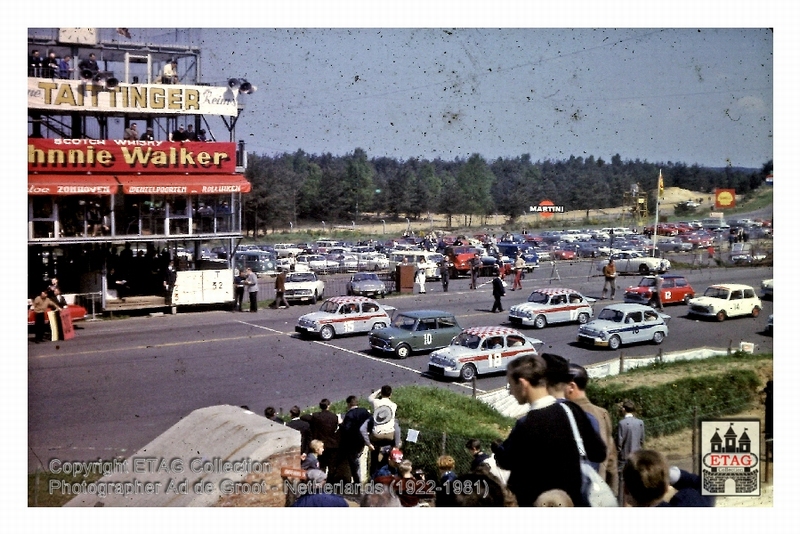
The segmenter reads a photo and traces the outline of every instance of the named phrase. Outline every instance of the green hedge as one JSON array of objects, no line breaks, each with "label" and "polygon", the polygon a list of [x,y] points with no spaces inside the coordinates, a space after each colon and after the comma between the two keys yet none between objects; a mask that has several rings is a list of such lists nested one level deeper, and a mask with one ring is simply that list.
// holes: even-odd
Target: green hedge
[{"label": "green hedge", "polygon": [[587,388],[587,395],[593,403],[608,410],[611,415],[615,428],[620,417],[619,406],[624,399],[631,399],[637,406],[637,414],[644,422],[647,435],[652,437],[673,433],[692,426],[696,408],[697,417],[718,416],[740,412],[756,399],[760,379],[753,370],[739,370],[719,374],[701,375],[678,379],[674,381],[658,385],[627,388],[619,384],[611,384],[605,385],[600,382],[590,382]]}]

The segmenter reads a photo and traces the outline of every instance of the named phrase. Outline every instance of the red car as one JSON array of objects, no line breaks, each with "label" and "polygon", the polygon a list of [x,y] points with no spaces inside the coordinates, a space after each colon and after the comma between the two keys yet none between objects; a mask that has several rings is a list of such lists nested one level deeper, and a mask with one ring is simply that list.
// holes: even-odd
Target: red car
[{"label": "red car", "polygon": [[[678,275],[668,275],[666,274],[661,276],[662,280],[661,301],[663,305],[674,303],[682,303],[687,304],[690,299],[694,297],[695,292],[684,276]],[[624,298],[624,302],[644,304],[652,306],[657,305],[654,296],[656,285],[656,276],[645,276],[640,281],[638,285],[629,287],[625,290]]]},{"label": "red car", "polygon": [[573,260],[577,257],[575,251],[563,249],[553,249],[551,253],[552,258],[556,260]]}]

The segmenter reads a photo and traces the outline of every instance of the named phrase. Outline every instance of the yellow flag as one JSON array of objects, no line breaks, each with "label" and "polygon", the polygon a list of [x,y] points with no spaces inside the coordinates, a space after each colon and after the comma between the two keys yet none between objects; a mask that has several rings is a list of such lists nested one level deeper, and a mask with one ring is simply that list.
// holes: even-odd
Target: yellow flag
[{"label": "yellow flag", "polygon": [[664,194],[664,184],[662,175],[660,170],[659,174],[658,185],[658,192],[659,198],[663,198]]}]

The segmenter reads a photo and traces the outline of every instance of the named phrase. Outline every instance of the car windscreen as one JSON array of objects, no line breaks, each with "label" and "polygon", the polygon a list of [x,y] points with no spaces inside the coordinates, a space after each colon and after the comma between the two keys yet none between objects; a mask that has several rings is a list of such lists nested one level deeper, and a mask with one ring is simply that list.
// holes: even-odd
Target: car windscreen
[{"label": "car windscreen", "polygon": [[538,292],[532,292],[527,301],[539,304],[546,304],[549,299],[549,295],[544,293]]},{"label": "car windscreen", "polygon": [[316,280],[314,273],[296,273],[289,275],[286,281],[289,282],[312,282]]},{"label": "car windscreen", "polygon": [[642,278],[640,282],[639,283],[639,287],[653,287],[657,284],[655,284],[655,279],[653,278]]},{"label": "car windscreen", "polygon": [[729,292],[727,289],[715,287],[708,287],[704,293],[704,296],[709,297],[722,299],[727,301]]},{"label": "car windscreen", "polygon": [[337,310],[339,306],[337,303],[331,301],[327,301],[321,306],[320,311],[330,313],[336,313]]},{"label": "car windscreen", "polygon": [[368,273],[358,273],[360,274],[353,275],[352,281],[357,282],[369,280],[378,280],[378,278],[376,274]]},{"label": "car windscreen", "polygon": [[624,313],[620,311],[611,309],[605,309],[598,315],[598,319],[611,321],[616,322],[621,322],[624,316]]},{"label": "car windscreen", "polygon": [[414,325],[416,321],[416,318],[403,315],[399,315],[393,320],[392,325],[393,327],[410,331],[414,329]]},{"label": "car windscreen", "polygon": [[477,349],[481,342],[481,338],[477,336],[470,334],[466,333],[462,333],[452,339],[451,345],[456,345],[466,347],[472,349]]}]

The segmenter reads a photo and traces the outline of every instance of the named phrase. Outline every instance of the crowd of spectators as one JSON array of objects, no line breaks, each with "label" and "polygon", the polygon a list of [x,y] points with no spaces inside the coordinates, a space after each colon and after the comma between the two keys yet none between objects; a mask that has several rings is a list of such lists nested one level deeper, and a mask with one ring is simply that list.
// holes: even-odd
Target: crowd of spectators
[{"label": "crowd of spectators", "polygon": [[[318,492],[300,497],[293,506],[347,506],[345,496],[365,507],[385,506],[486,507],[520,506],[549,507],[590,507],[581,464],[586,461],[624,506],[714,506],[714,499],[701,494],[699,476],[670,466],[660,452],[643,449],[644,429],[630,400],[621,404],[624,414],[615,436],[608,411],[591,404],[585,393],[588,378],[585,369],[557,355],[546,353],[517,359],[510,364],[507,373],[510,394],[521,404],[530,404],[531,410],[517,422],[506,439],[493,441],[488,452],[479,439],[469,439],[463,447],[473,457],[469,469],[458,474],[455,459],[449,455],[440,455],[436,463],[438,472],[434,480],[428,480],[422,470],[414,468],[414,459],[403,452],[397,415],[398,407],[391,399],[392,388],[386,385],[369,396],[372,412],[359,406],[359,399],[353,395],[347,398],[347,413],[338,416],[330,411],[330,401],[322,399],[318,413],[302,415],[299,407],[293,407],[287,424],[301,433],[302,468],[308,481],[321,487],[326,482],[344,481],[359,489],[354,494],[318,496]],[[284,424],[271,407],[264,413],[270,420]],[[360,471],[361,455],[368,455],[368,474]],[[375,492],[374,487],[384,487],[384,492]]]}]

